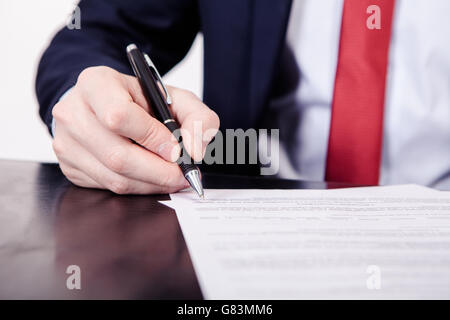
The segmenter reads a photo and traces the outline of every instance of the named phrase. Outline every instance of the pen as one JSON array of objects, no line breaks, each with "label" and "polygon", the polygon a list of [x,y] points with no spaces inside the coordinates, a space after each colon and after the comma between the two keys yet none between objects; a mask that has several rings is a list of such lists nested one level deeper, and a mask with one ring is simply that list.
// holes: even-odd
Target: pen
[{"label": "pen", "polygon": [[177,162],[181,169],[184,176],[191,186],[197,193],[199,197],[204,198],[204,193],[202,183],[200,177],[200,171],[186,151],[183,144],[178,124],[173,118],[170,112],[169,107],[172,103],[169,93],[163,83],[160,75],[155,66],[147,54],[141,52],[134,43],[127,46],[127,55],[133,71],[138,79],[144,95],[149,105],[152,109],[157,119],[164,124],[175,137],[179,143],[181,150],[181,155]]}]

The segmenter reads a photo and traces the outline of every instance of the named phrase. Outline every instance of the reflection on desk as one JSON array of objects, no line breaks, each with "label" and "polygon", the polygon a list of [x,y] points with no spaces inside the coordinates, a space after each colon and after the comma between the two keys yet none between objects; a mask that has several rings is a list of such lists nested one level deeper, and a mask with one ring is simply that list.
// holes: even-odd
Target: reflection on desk
[{"label": "reflection on desk", "polygon": [[[106,191],[84,189],[76,187],[67,182],[56,165],[41,165],[30,163],[0,161],[0,168],[3,178],[1,183],[0,208],[0,298],[103,298],[107,299],[124,298],[184,298],[189,299],[202,298],[190,258],[175,215],[173,211],[157,202],[169,198],[165,196],[118,196]],[[81,290],[67,290],[66,281],[69,276],[66,272],[69,265],[78,265],[81,270]]]},{"label": "reflection on desk", "polygon": [[[81,298],[128,299],[153,298],[194,299],[202,297],[189,254],[174,211],[157,201],[169,199],[168,195],[142,196],[118,196],[106,191],[77,188],[67,181],[56,164],[43,164],[15,161],[0,161],[1,182],[0,189],[0,298],[54,298],[77,299]],[[318,189],[338,187],[342,185],[309,182],[204,174],[203,183],[206,188],[314,188]],[[78,265],[81,271],[81,290],[67,290],[66,281],[69,276],[66,271],[70,265]]]}]

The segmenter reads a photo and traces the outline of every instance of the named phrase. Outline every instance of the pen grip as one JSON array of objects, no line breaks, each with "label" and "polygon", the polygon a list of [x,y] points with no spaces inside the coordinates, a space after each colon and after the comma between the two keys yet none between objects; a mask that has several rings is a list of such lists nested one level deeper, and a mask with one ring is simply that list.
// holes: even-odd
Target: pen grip
[{"label": "pen grip", "polygon": [[140,84],[144,95],[156,118],[165,125],[178,141],[181,149],[181,153],[178,160],[176,161],[185,176],[192,170],[198,170],[198,169],[184,147],[180,130],[178,125],[173,118],[170,112],[169,105],[164,94],[159,86],[163,86],[159,74],[154,66],[151,68],[152,63],[147,61],[144,56],[134,44],[132,44],[127,47],[127,55],[132,68]]},{"label": "pen grip", "polygon": [[174,136],[177,140],[179,144],[181,149],[181,153],[179,158],[177,161],[177,163],[180,167],[184,175],[189,171],[198,169],[194,162],[187,152],[184,146],[183,141],[179,127],[177,123],[175,122],[169,122],[165,124],[165,125]]}]

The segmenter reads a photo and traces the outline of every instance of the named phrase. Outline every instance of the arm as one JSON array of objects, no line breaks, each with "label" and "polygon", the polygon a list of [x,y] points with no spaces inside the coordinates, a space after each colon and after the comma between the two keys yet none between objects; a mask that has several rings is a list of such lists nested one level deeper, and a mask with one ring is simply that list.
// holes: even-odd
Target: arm
[{"label": "arm", "polygon": [[[122,0],[84,0],[80,2],[81,16],[81,30],[63,29],[57,34],[42,58],[36,84],[41,116],[49,127],[55,118],[53,147],[62,171],[68,179],[78,186],[107,189],[119,194],[130,193],[138,194],[174,192],[188,186],[177,164],[173,163],[179,156],[180,150],[177,142],[166,127],[151,116],[149,108],[136,78],[128,75],[131,71],[126,56],[126,46],[133,41],[150,54],[161,72],[166,72],[186,54],[199,28],[197,13],[194,0],[136,0],[127,2]],[[219,127],[218,117],[193,94],[180,89],[168,87],[173,101],[171,108],[173,116],[180,124],[186,149],[196,162],[202,159],[206,146]],[[203,135],[195,134],[195,123],[202,123]],[[70,88],[72,88],[63,99],[59,98]]]},{"label": "arm", "polygon": [[195,0],[135,0],[131,1],[115,0],[82,0],[79,4],[81,15],[81,30],[61,29],[56,35],[44,54],[40,63],[37,75],[36,86],[37,97],[40,105],[40,116],[50,129],[52,119],[51,112],[53,107],[67,90],[74,86],[80,73],[85,69],[92,66],[108,66],[122,73],[132,74],[126,59],[125,48],[131,42],[137,43],[144,51],[149,52],[162,73],[166,72],[182,59],[189,49],[199,29],[199,20]]}]

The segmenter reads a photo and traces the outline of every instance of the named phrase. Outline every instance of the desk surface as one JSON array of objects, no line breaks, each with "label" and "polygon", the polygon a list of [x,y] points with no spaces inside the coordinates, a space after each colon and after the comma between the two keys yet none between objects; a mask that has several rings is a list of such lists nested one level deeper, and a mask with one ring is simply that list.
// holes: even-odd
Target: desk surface
[{"label": "desk surface", "polygon": [[[196,299],[202,297],[188,251],[174,211],[159,203],[158,200],[169,200],[169,195],[141,196],[118,196],[106,191],[77,188],[65,179],[57,165],[15,161],[0,161],[0,299],[32,298],[45,299],[52,298],[75,299],[85,298],[106,299]],[[204,174],[203,181],[206,188],[314,188],[318,189],[339,187],[343,185],[327,183],[211,175]],[[81,290],[67,290],[66,282],[70,275],[65,272],[70,265],[78,265],[81,270]]]}]

